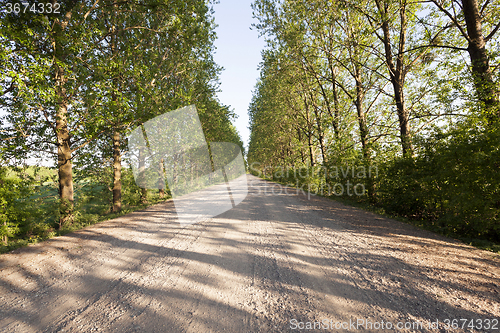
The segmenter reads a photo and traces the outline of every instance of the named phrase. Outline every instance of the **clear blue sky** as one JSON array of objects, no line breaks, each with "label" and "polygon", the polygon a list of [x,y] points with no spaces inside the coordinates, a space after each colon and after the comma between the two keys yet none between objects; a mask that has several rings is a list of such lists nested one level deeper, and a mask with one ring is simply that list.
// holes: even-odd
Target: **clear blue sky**
[{"label": "clear blue sky", "polygon": [[220,25],[216,30],[218,38],[215,43],[217,49],[214,58],[215,62],[224,68],[221,77],[221,91],[218,95],[222,104],[229,105],[239,117],[234,122],[247,148],[250,134],[248,127],[249,123],[247,111],[255,84],[259,75],[257,68],[261,58],[261,51],[265,45],[263,37],[259,38],[256,30],[250,30],[251,24],[256,22],[252,17],[251,0],[220,0],[220,4],[214,5],[216,24]]}]

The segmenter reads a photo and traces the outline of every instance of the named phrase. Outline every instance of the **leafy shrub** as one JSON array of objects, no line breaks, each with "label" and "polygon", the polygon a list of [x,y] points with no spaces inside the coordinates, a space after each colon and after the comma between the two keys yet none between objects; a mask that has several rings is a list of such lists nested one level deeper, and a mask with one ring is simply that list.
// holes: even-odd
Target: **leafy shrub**
[{"label": "leafy shrub", "polygon": [[437,133],[433,138],[423,142],[422,149],[415,159],[398,159],[385,164],[383,176],[379,184],[379,204],[389,212],[415,219],[428,220],[430,224],[450,235],[500,241],[500,131],[494,130],[482,133],[474,130],[464,131],[458,129],[445,134]]},{"label": "leafy shrub", "polygon": [[53,231],[54,213],[56,210],[56,201],[53,195],[54,191],[47,185],[41,185],[47,180],[48,176],[40,177],[36,168],[22,168],[0,167],[0,234],[4,246],[8,245],[9,240],[16,242],[20,240],[25,240],[29,242],[34,242],[41,238],[47,238]]}]

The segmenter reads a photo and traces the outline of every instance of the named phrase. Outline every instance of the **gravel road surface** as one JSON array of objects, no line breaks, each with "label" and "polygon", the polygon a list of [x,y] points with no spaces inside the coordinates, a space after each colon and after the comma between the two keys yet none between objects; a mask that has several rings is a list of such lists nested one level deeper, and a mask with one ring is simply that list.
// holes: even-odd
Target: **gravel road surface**
[{"label": "gravel road surface", "polygon": [[60,237],[0,256],[0,332],[352,332],[446,332],[480,331],[500,332],[500,261],[498,256],[413,227],[323,198],[305,196],[296,190],[248,176],[250,185],[248,197],[237,207],[213,219],[185,227],[178,225],[172,202],[161,204]]}]

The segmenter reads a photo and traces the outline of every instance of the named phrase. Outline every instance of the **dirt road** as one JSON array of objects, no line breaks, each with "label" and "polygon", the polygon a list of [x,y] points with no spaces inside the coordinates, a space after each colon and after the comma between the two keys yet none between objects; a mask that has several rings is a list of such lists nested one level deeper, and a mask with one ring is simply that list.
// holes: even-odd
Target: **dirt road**
[{"label": "dirt road", "polygon": [[477,331],[500,332],[500,260],[493,255],[393,220],[348,207],[328,199],[298,195],[294,189],[284,189],[249,175],[251,186],[248,198],[235,208],[211,220],[182,228],[175,221],[175,212],[171,202],[159,205],[24,249],[0,256],[0,332],[312,332],[315,324],[318,332],[363,331],[411,332],[416,331]]}]

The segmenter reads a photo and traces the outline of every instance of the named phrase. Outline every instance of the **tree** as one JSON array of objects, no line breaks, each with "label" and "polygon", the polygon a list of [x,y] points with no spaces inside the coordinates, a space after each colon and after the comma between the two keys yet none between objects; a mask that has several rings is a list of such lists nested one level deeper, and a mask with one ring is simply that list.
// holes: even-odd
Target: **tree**
[{"label": "tree", "polygon": [[34,152],[57,156],[57,165],[59,178],[60,216],[59,227],[72,221],[74,197],[72,166],[72,154],[98,135],[90,129],[82,129],[83,124],[92,117],[91,110],[83,109],[79,103],[79,91],[86,66],[78,59],[86,54],[91,29],[86,18],[94,8],[88,2],[80,3],[70,1],[60,4],[60,14],[54,12],[50,13],[34,14],[30,12],[2,12],[1,20],[2,42],[9,46],[10,51],[5,64],[6,73],[2,85],[10,88],[2,97],[1,103],[9,112],[4,118],[4,143],[8,145],[7,154],[14,158],[23,158]]},{"label": "tree", "polygon": [[[435,0],[431,0],[434,4],[452,23],[445,26],[448,29],[453,28],[457,30],[467,45],[467,47],[463,47],[455,45],[439,44],[434,37],[430,42],[432,46],[437,47],[452,48],[468,52],[471,64],[471,70],[473,74],[473,80],[476,91],[477,98],[480,102],[489,121],[497,121],[500,116],[500,108],[498,84],[494,78],[493,71],[490,65],[492,51],[488,50],[487,45],[492,42],[494,37],[500,28],[500,20],[499,22],[500,9],[493,3],[489,1],[467,0],[455,0],[451,1]],[[485,28],[490,31],[485,36],[484,32]]]}]

